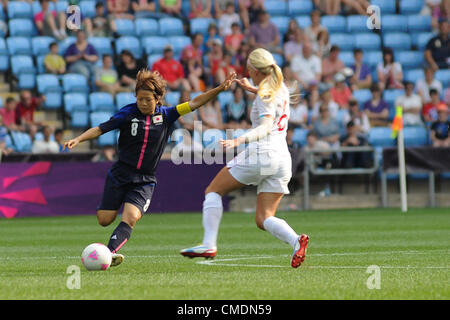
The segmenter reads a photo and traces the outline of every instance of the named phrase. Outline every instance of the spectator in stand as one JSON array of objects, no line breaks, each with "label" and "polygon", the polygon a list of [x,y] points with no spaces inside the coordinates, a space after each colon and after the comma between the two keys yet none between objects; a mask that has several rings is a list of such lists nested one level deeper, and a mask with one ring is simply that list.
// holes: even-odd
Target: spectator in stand
[{"label": "spectator in stand", "polygon": [[[353,121],[349,121],[346,126],[346,135],[340,139],[340,145],[343,147],[358,147],[367,146],[368,142],[366,138],[359,131],[357,127]],[[369,157],[370,153],[362,152],[342,152],[342,167],[347,168],[364,168],[370,166]]]},{"label": "spectator in stand", "polygon": [[211,1],[212,0],[190,0],[191,10],[189,15],[189,19],[200,18],[212,18],[211,11],[212,6]]},{"label": "spectator in stand", "polygon": [[367,0],[340,0],[345,9],[347,14],[367,15],[367,9],[370,5],[370,0],[366,1]]},{"label": "spectator in stand", "polygon": [[234,64],[233,64],[236,70],[237,75],[240,77],[249,77],[248,71],[247,68],[247,59],[250,52],[250,47],[248,43],[244,40],[242,40],[241,45],[238,50],[238,51],[233,57]]},{"label": "spectator in stand", "polygon": [[32,153],[38,154],[51,153],[59,153],[60,151],[60,147],[57,142],[51,139],[51,135],[53,134],[53,130],[54,129],[49,126],[44,126],[43,131],[44,139],[42,140],[35,140],[33,143],[32,149]]},{"label": "spectator in stand", "polygon": [[77,33],[77,38],[76,42],[70,45],[67,49],[65,53],[65,59],[68,66],[68,71],[74,73],[79,73],[85,76],[89,81],[93,72],[94,67],[94,63],[98,60],[98,55],[96,50],[86,39],[86,35],[84,31],[80,30]]},{"label": "spectator in stand", "polygon": [[208,33],[204,38],[203,51],[204,53],[208,53],[212,48],[213,44],[214,39],[218,39],[222,41],[223,39],[218,33],[218,29],[216,24],[217,23],[213,22],[208,26]]},{"label": "spectator in stand", "polygon": [[322,60],[322,78],[323,82],[331,84],[333,81],[334,77],[338,72],[342,71],[345,67],[344,63],[339,59],[339,55],[340,51],[339,47],[337,45],[333,45],[330,50],[330,53],[328,57]]},{"label": "spectator in stand", "polygon": [[128,0],[106,0],[106,4],[108,13],[108,18],[110,22],[110,23],[115,19],[127,19],[132,20],[134,19],[134,15],[130,13],[130,1]]},{"label": "spectator in stand", "polygon": [[422,10],[421,14],[431,16],[432,18],[432,25],[433,31],[437,31],[439,27],[439,21],[444,18],[449,18],[450,10],[450,2],[447,0],[441,1],[443,0],[426,0],[426,5]]},{"label": "spectator in stand", "polygon": [[305,40],[304,38],[304,34],[301,28],[297,28],[294,33],[294,36],[288,41],[284,44],[284,56],[286,61],[288,62],[292,61],[293,57],[298,53],[302,52],[303,44]]},{"label": "spectator in stand", "polygon": [[112,19],[108,20],[103,2],[98,1],[95,6],[96,15],[90,19],[86,19],[86,32],[89,36],[98,37],[111,37],[116,31],[115,21]]},{"label": "spectator in stand", "polygon": [[[230,0],[214,0],[214,6],[215,18],[218,19],[224,14],[225,14],[228,3],[230,3]],[[234,7],[234,2],[235,1],[231,0],[231,3],[233,3],[233,11],[236,11]]]},{"label": "spectator in stand", "polygon": [[111,56],[107,54],[104,54],[102,59],[103,63],[103,66],[99,68],[96,68],[95,73],[95,83],[99,91],[105,92],[109,93],[114,96],[119,92],[127,91],[127,89],[120,86],[119,77],[117,72],[114,68],[113,60]]},{"label": "spectator in stand", "polygon": [[330,117],[337,119],[339,109],[339,105],[332,99],[331,93],[329,89],[323,89],[320,94],[320,100],[313,105],[312,114],[312,118],[313,120],[317,119],[320,115],[320,109],[322,106],[326,107],[326,108],[329,113]]},{"label": "spectator in stand", "polygon": [[431,139],[434,147],[450,147],[450,137],[449,133],[450,131],[450,125],[448,109],[447,105],[441,103],[437,108],[438,120],[433,123],[431,127]]},{"label": "spectator in stand", "polygon": [[318,47],[318,45],[317,41],[319,33],[323,31],[327,31],[327,29],[322,25],[321,24],[321,15],[320,11],[316,10],[315,10],[310,13],[311,20],[311,25],[305,29],[304,33],[307,38],[312,43],[313,47]]},{"label": "spectator in stand", "polygon": [[278,53],[282,53],[280,46],[280,38],[278,29],[270,20],[269,14],[265,11],[260,11],[258,14],[258,18],[257,22],[252,23],[250,29],[249,42],[252,47],[257,48],[261,47],[269,51]]},{"label": "spectator in stand", "polygon": [[182,0],[159,0],[159,3],[161,12],[172,16],[182,18],[182,10],[181,12],[182,6]]},{"label": "spectator in stand", "polygon": [[372,81],[371,71],[369,66],[363,63],[363,51],[360,49],[356,49],[353,51],[355,64],[351,68],[354,73],[350,80],[350,83],[353,91],[361,89],[367,89],[371,87]]},{"label": "spectator in stand", "polygon": [[337,120],[333,117],[330,114],[329,108],[324,104],[321,104],[319,111],[319,117],[315,121],[313,126],[314,132],[320,140],[324,141],[328,143],[330,147],[339,147],[339,124]]},{"label": "spectator in stand", "polygon": [[3,122],[3,124],[7,129],[15,131],[21,130],[24,129],[17,125],[16,120],[17,113],[16,108],[18,103],[17,103],[13,97],[8,97],[6,100],[4,108],[0,108],[0,116],[2,116]]},{"label": "spectator in stand", "polygon": [[439,34],[436,36],[430,39],[426,47],[425,56],[426,61],[433,70],[436,71],[440,69],[448,69],[450,66],[450,52],[449,29],[449,24],[448,19],[444,19],[439,22]]},{"label": "spectator in stand", "polygon": [[135,19],[144,19],[149,18],[158,19],[164,17],[164,14],[163,14],[156,12],[156,5],[155,0],[131,0],[131,7],[135,17]]},{"label": "spectator in stand", "polygon": [[66,28],[66,16],[64,12],[57,13],[56,11],[50,9],[50,0],[39,0],[41,7],[42,11],[35,14],[34,19],[35,24],[38,31],[40,35],[45,36],[49,36],[54,37],[59,40],[64,39],[67,35],[65,30]]},{"label": "spectator in stand", "polygon": [[346,79],[344,75],[342,73],[338,72],[334,77],[335,83],[334,87],[332,87],[330,91],[333,102],[334,101],[338,104],[340,109],[344,109],[347,110],[349,109],[349,102],[352,97],[352,93],[346,83]]},{"label": "spectator in stand", "polygon": [[252,24],[257,21],[257,17],[260,11],[264,11],[264,0],[239,0],[239,10],[242,22],[243,22],[244,27],[245,31],[249,31],[251,24]]},{"label": "spectator in stand", "polygon": [[196,33],[192,38],[192,43],[186,46],[181,54],[181,62],[184,68],[185,74],[188,77],[192,90],[197,91],[201,91],[202,87],[201,86],[202,83],[201,79],[203,75],[203,53],[202,49],[203,43],[203,35],[200,33]]},{"label": "spectator in stand", "polygon": [[119,80],[122,87],[125,87],[129,92],[134,91],[136,83],[136,76],[139,70],[145,67],[145,63],[141,60],[136,60],[133,55],[129,50],[122,50],[120,57],[120,62],[117,67],[117,71],[119,76]]},{"label": "spectator in stand", "polygon": [[59,152],[69,152],[69,150],[68,148],[64,150],[64,131],[61,129],[59,128],[54,131],[54,139],[57,144],[58,144],[59,148]]},{"label": "spectator in stand", "polygon": [[365,103],[363,109],[367,115],[369,119],[371,126],[387,126],[389,123],[388,116],[389,118],[389,105],[382,99],[382,95],[380,87],[377,83],[373,83],[370,89],[372,96],[372,98]]},{"label": "spectator in stand", "polygon": [[[191,134],[192,135],[194,131],[194,122],[199,120],[198,119],[198,114],[197,110],[194,110],[194,111],[184,115],[183,116],[178,118],[178,122],[181,126],[184,129],[188,130]],[[178,104],[181,104],[190,101],[190,92],[185,90],[182,90],[180,94],[180,98]]]},{"label": "spectator in stand", "polygon": [[38,108],[43,104],[45,100],[45,96],[37,97],[33,97],[32,93],[28,90],[22,90],[20,93],[20,101],[16,107],[16,125],[23,127],[26,132],[30,134],[31,138],[34,139],[34,136],[40,123],[35,122],[34,118],[34,114],[37,108]]},{"label": "spectator in stand", "polygon": [[[9,148],[7,148],[6,143],[6,138],[8,134],[8,130],[6,126],[4,126],[3,122],[3,118],[0,112],[0,162],[2,157],[2,156],[6,156],[12,152],[13,152],[13,150]],[[0,110],[1,112],[1,108]]]},{"label": "spectator in stand", "polygon": [[290,108],[290,115],[288,124],[289,128],[305,128],[305,130],[308,126],[308,109],[305,99],[304,101],[300,95],[299,99],[294,99],[294,102],[291,101]]},{"label": "spectator in stand", "polygon": [[444,93],[444,102],[448,105],[450,105],[450,88],[447,88]]},{"label": "spectator in stand", "polygon": [[411,82],[405,82],[405,95],[397,98],[395,102],[395,106],[401,106],[403,110],[403,124],[406,126],[424,126],[421,118],[422,106],[422,102],[420,96],[414,93],[414,84]]},{"label": "spectator in stand", "polygon": [[370,130],[370,123],[367,114],[362,111],[361,110],[357,100],[353,98],[349,100],[349,113],[345,114],[342,121],[344,125],[347,125],[351,120],[359,134],[363,135],[367,135]]},{"label": "spectator in stand", "polygon": [[430,102],[426,103],[423,108],[422,113],[423,118],[426,122],[430,122],[437,121],[438,119],[437,107],[441,104],[443,103],[440,99],[440,95],[438,91],[433,88],[429,90],[429,95],[431,98]]},{"label": "spectator in stand", "polygon": [[433,69],[431,67],[427,67],[426,69],[425,67],[425,79],[421,78],[416,81],[416,91],[420,96],[422,100],[423,104],[428,103],[431,101],[430,93],[429,95],[431,89],[435,89],[438,93],[440,95],[443,91],[443,87],[442,83],[438,80],[434,78],[435,73]]},{"label": "spectator in stand", "polygon": [[180,62],[174,59],[174,54],[171,45],[166,45],[163,54],[163,58],[162,58],[154,63],[152,70],[160,73],[163,78],[167,81],[167,86],[172,90],[180,91],[185,90],[190,91],[191,89],[189,82],[185,77],[183,68]]},{"label": "spectator in stand", "polygon": [[107,146],[103,146],[101,150],[93,157],[92,162],[113,162],[118,160],[118,158],[115,147],[111,145],[105,145]]},{"label": "spectator in stand", "polygon": [[224,55],[222,47],[222,42],[221,44],[220,40],[217,39],[213,41],[213,45],[212,49],[208,55],[208,59],[210,68],[210,73],[212,77],[213,81],[213,84],[217,82],[218,82],[218,74],[221,68],[224,59]]},{"label": "spectator in stand", "polygon": [[283,43],[287,43],[287,42],[295,39],[295,36],[297,29],[301,29],[296,19],[291,19],[289,22],[287,31],[286,32],[284,35],[283,39]]},{"label": "spectator in stand", "polygon": [[248,120],[248,107],[244,91],[241,86],[236,86],[233,92],[233,100],[225,106],[225,112],[226,110],[224,129],[245,129],[250,128],[250,124]]},{"label": "spectator in stand", "polygon": [[221,110],[220,105],[217,99],[213,100],[215,101],[211,101],[204,105],[202,108],[198,109],[199,111],[200,120],[202,121],[202,125],[204,130],[211,129],[218,129],[220,130],[224,129],[222,118],[222,114]]},{"label": "spectator in stand", "polygon": [[227,5],[225,13],[221,15],[221,16],[218,23],[221,37],[225,37],[231,34],[232,34],[232,25],[236,23],[238,24],[240,23],[240,19],[239,15],[235,12],[234,5],[234,3],[230,1]]},{"label": "spectator in stand", "polygon": [[329,41],[329,34],[327,30],[324,30],[320,31],[317,37],[317,41],[313,44],[313,49],[317,56],[321,58],[325,57],[329,55],[332,47]]},{"label": "spectator in stand", "polygon": [[233,23],[231,27],[231,34],[227,35],[225,38],[225,48],[230,54],[234,56],[238,51],[244,38],[244,36],[241,31],[241,29],[239,23]]},{"label": "spectator in stand", "polygon": [[298,54],[293,57],[290,64],[291,68],[295,75],[302,89],[312,96],[310,96],[310,104],[313,105],[317,101],[318,97],[318,85],[321,79],[322,75],[322,64],[320,58],[313,54],[312,45],[308,42],[304,42],[302,49],[302,54]]},{"label": "spectator in stand", "polygon": [[402,67],[399,62],[395,62],[394,54],[391,48],[385,48],[383,51],[383,61],[377,65],[377,72],[379,83],[381,90],[390,89],[402,89],[403,87],[402,83],[403,79],[403,74]]},{"label": "spectator in stand", "polygon": [[47,73],[56,74],[64,74],[66,71],[66,63],[63,57],[58,54],[59,50],[58,46],[56,42],[53,42],[49,45],[50,53],[45,56],[44,63],[45,69]]}]

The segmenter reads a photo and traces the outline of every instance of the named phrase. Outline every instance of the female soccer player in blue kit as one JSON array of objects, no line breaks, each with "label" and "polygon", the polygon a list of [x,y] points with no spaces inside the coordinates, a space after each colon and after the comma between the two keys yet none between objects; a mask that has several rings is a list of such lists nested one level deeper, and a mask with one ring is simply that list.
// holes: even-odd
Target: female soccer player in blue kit
[{"label": "female soccer player in blue kit", "polygon": [[98,223],[103,226],[109,226],[115,219],[120,207],[124,204],[121,221],[111,236],[108,245],[113,255],[113,260],[111,266],[116,266],[123,262],[124,256],[116,253],[129,239],[136,223],[148,209],[156,183],[155,172],[163,152],[166,146],[172,125],[179,117],[195,110],[213,99],[221,92],[228,89],[236,76],[232,72],[221,85],[198,96],[191,101],[172,107],[167,107],[160,105],[165,93],[166,83],[159,74],[143,69],[137,73],[137,81],[135,90],[137,102],[125,106],[107,121],[95,127],[89,129],[76,138],[65,143],[64,148],[74,149],[80,142],[94,139],[105,133],[115,129],[120,129],[120,134],[118,146],[119,154],[119,160],[112,166],[107,175],[102,199],[97,211]]}]

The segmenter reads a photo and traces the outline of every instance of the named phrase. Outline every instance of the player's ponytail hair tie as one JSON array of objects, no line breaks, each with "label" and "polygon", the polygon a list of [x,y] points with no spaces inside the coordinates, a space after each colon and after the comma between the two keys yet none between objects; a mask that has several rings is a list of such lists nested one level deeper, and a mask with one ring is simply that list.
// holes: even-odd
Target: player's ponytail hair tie
[{"label": "player's ponytail hair tie", "polygon": [[272,54],[268,51],[262,48],[258,48],[250,53],[248,60],[250,66],[267,76],[263,79],[259,85],[258,94],[262,100],[268,102],[272,101],[275,96],[276,92],[280,89],[283,82],[283,77],[282,72],[280,68],[276,63],[274,59]]},{"label": "player's ponytail hair tie", "polygon": [[166,81],[162,77],[157,71],[153,72],[148,70],[147,68],[143,68],[137,73],[136,80],[135,94],[137,94],[139,90],[145,90],[152,91],[155,97],[159,100],[164,96],[166,87]]}]

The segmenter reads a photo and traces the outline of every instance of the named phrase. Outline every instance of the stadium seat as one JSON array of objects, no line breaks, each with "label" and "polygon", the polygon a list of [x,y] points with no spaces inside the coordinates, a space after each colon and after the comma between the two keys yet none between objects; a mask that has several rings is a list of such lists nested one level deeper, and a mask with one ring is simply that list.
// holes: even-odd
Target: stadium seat
[{"label": "stadium seat", "polygon": [[303,29],[304,29],[308,28],[311,24],[311,20],[310,16],[297,16],[295,19],[300,27]]},{"label": "stadium seat", "polygon": [[300,15],[308,15],[312,12],[313,8],[313,4],[312,1],[308,0],[289,0],[288,3],[288,14],[292,17]]},{"label": "stadium seat", "polygon": [[106,37],[90,37],[89,39],[88,37],[88,42],[92,45],[93,45],[96,50],[98,54],[102,56],[106,54],[113,55],[113,50],[110,39]]},{"label": "stadium seat", "polygon": [[56,75],[52,74],[40,74],[36,76],[37,84],[37,91],[42,94],[45,94],[49,92],[61,92],[62,90],[61,86],[60,86],[58,77]]},{"label": "stadium seat", "polygon": [[391,109],[394,109],[395,105],[395,102],[398,97],[404,95],[405,93],[406,92],[402,89],[387,89],[389,90],[385,90],[383,96],[383,97],[387,104],[388,103]]},{"label": "stadium seat", "polygon": [[366,51],[375,51],[380,50],[381,46],[381,41],[379,36],[375,34],[368,33],[364,33],[362,34],[356,34],[355,37],[355,45],[356,47]]},{"label": "stadium seat", "polygon": [[8,70],[9,68],[9,57],[5,39],[4,39],[0,37],[0,72],[4,72]]},{"label": "stadium seat", "polygon": [[411,38],[409,34],[407,33],[401,33],[398,32],[394,33],[385,33],[383,37],[383,42],[385,47],[388,47],[394,50],[394,51],[399,50],[411,50]]},{"label": "stadium seat", "polygon": [[421,15],[411,15],[413,16],[408,16],[407,21],[408,19],[408,30],[410,33],[415,32],[428,32],[432,31],[432,20],[431,16]]},{"label": "stadium seat", "polygon": [[188,17],[191,11],[191,6],[190,1],[182,1],[181,11],[184,16]]},{"label": "stadium seat", "polygon": [[169,42],[173,49],[174,55],[178,55],[181,54],[181,53],[186,46],[191,44],[191,38],[187,36],[173,36],[168,38]]},{"label": "stadium seat", "polygon": [[444,88],[445,88],[449,87],[450,83],[450,70],[446,69],[448,70],[440,69],[442,70],[438,70],[435,74],[435,78],[440,81],[442,82]]},{"label": "stadium seat", "polygon": [[328,31],[330,34],[335,33],[339,33],[346,32],[347,28],[347,21],[345,17],[341,16],[323,16],[321,20],[321,24],[325,27],[326,27]]},{"label": "stadium seat", "polygon": [[334,33],[330,35],[330,39],[329,41],[331,45],[337,45],[343,51],[352,51],[355,47],[355,39],[353,35],[352,34],[342,33]]},{"label": "stadium seat", "polygon": [[396,15],[382,15],[381,20],[382,31],[385,32],[407,32],[408,30],[408,19],[406,16]]},{"label": "stadium seat", "polygon": [[18,88],[22,90],[23,89],[28,89],[30,90],[35,88],[36,84],[36,79],[34,73],[20,73],[18,76]]},{"label": "stadium seat", "polygon": [[273,24],[277,27],[279,32],[283,35],[287,32],[290,20],[290,18],[285,16],[275,16],[270,19]]},{"label": "stadium seat", "polygon": [[353,93],[353,97],[357,100],[361,109],[362,109],[363,106],[365,102],[369,101],[372,97],[372,94],[370,90],[368,89],[358,89],[360,90],[355,90]]},{"label": "stadium seat", "polygon": [[354,55],[352,51],[341,51],[339,54],[339,59],[343,62],[346,67],[350,67],[354,65]]},{"label": "stadium seat", "polygon": [[88,112],[90,108],[89,108],[87,96],[86,94],[77,92],[79,93],[68,93],[64,94],[63,100],[64,100],[65,111],[69,113],[71,113],[73,109],[84,110]]},{"label": "stadium seat", "polygon": [[169,106],[175,106],[178,104],[180,97],[181,93],[177,91],[171,91],[167,93],[166,93],[165,97],[165,101],[168,107]]},{"label": "stadium seat", "polygon": [[415,83],[419,79],[424,79],[425,77],[424,70],[422,69],[414,69],[410,70],[405,70],[404,73],[404,77],[405,81],[407,81]]},{"label": "stadium seat", "polygon": [[44,54],[42,55],[38,55],[36,58],[36,65],[38,74],[42,74],[47,72],[46,71],[45,67],[44,62],[46,55]]},{"label": "stadium seat", "polygon": [[284,57],[280,54],[274,53],[272,54],[275,61],[278,66],[282,67],[284,64]]},{"label": "stadium seat", "polygon": [[95,6],[97,1],[83,0],[81,1],[80,1],[78,5],[79,5],[82,16],[85,17],[92,18],[96,16]]},{"label": "stadium seat", "polygon": [[17,152],[31,152],[32,148],[32,141],[30,136],[26,133],[18,131],[10,131],[11,140],[12,140],[14,146],[14,150]]},{"label": "stadium seat", "polygon": [[359,15],[352,15],[347,18],[347,31],[354,34],[361,33],[367,33],[368,31],[367,25],[366,25],[368,17],[367,16]]},{"label": "stadium seat", "polygon": [[127,19],[115,19],[115,23],[118,35],[121,36],[135,36],[136,34],[134,21]]},{"label": "stadium seat", "polygon": [[154,63],[163,57],[162,54],[151,54],[153,55],[149,55],[147,59],[147,64],[149,69],[152,69]]},{"label": "stadium seat", "polygon": [[378,64],[379,63],[383,61],[382,56],[382,52],[380,51],[371,51],[373,52],[368,52],[364,53],[363,60],[364,64],[365,63],[371,68],[376,71],[375,69]]},{"label": "stadium seat", "polygon": [[[113,113],[101,111],[96,111],[98,112],[93,112],[90,114],[90,118],[91,126],[97,126],[102,123],[110,119],[113,114]],[[111,145],[115,145],[117,142],[117,138],[116,133],[115,131],[111,131],[107,133],[100,136],[97,141],[99,146]]]},{"label": "stadium seat", "polygon": [[[61,92],[52,91],[48,91],[45,95],[46,98],[44,104],[44,108],[49,109],[57,109],[61,108],[62,104],[62,96]],[[37,79],[37,84],[39,84],[38,80]]]},{"label": "stadium seat", "polygon": [[407,69],[411,69],[422,68],[424,64],[424,56],[423,52],[413,51],[401,51],[403,52],[398,52],[396,55],[396,59],[402,66],[402,68]]},{"label": "stadium seat", "polygon": [[218,94],[218,101],[223,111],[225,109],[226,105],[232,102],[234,98],[233,93],[230,91],[225,91]]},{"label": "stadium seat", "polygon": [[69,2],[64,0],[59,0],[56,2],[55,9],[58,12],[64,12],[66,11],[68,6],[69,6]]},{"label": "stadium seat", "polygon": [[402,130],[404,130],[404,141],[405,147],[418,147],[427,145],[428,135],[427,137],[427,132],[426,128],[422,127],[406,127]]},{"label": "stadium seat", "polygon": [[288,6],[286,1],[272,0],[265,0],[264,3],[265,10],[269,13],[269,15],[273,17],[276,16],[286,16],[288,13]]},{"label": "stadium seat", "polygon": [[424,0],[400,0],[400,13],[406,15],[415,15],[420,13],[425,4]]},{"label": "stadium seat", "polygon": [[307,135],[309,132],[309,130],[300,128],[295,128],[297,129],[294,129],[293,137],[292,138],[293,142],[303,147],[304,146],[307,144]]},{"label": "stadium seat", "polygon": [[200,33],[206,36],[208,32],[208,28],[211,23],[215,20],[211,18],[195,18],[190,20],[190,30],[191,34]]},{"label": "stadium seat", "polygon": [[31,41],[33,55],[36,56],[40,55],[47,54],[50,52],[49,45],[54,42],[56,42],[54,38],[47,36],[36,36],[38,37],[33,37]]},{"label": "stadium seat", "polygon": [[68,47],[72,44],[76,42],[76,37],[72,36],[70,36],[62,40],[58,43],[59,49],[59,53],[60,55],[64,55]]},{"label": "stadium seat", "polygon": [[103,92],[92,92],[94,93],[90,93],[89,98],[90,110],[93,111],[107,111],[114,112],[116,109],[113,96],[109,93]]},{"label": "stadium seat", "polygon": [[[159,21],[159,32],[161,36],[169,36],[180,35],[184,35],[183,25],[181,20],[176,18],[161,18]],[[192,33],[192,28],[191,31]]]},{"label": "stadium seat", "polygon": [[32,54],[31,43],[30,39],[26,37],[8,37],[6,41],[7,41],[8,50],[10,55],[30,55]]},{"label": "stadium seat", "polygon": [[371,146],[378,147],[390,147],[395,146],[395,141],[392,137],[392,131],[390,128],[386,127],[375,127],[370,129],[368,141]]},{"label": "stadium seat", "polygon": [[225,131],[217,129],[208,129],[204,131],[203,136],[203,146],[206,148],[214,148],[218,146],[218,141],[221,139],[226,139],[226,136]]},{"label": "stadium seat", "polygon": [[31,37],[35,35],[36,34],[36,30],[32,20],[28,19],[18,18],[17,19],[13,19],[8,21],[9,32],[10,36],[20,36]]},{"label": "stadium seat", "polygon": [[136,103],[136,98],[134,94],[135,93],[127,92],[121,92],[116,94],[116,104],[118,108],[119,109],[131,103]]},{"label": "stadium seat", "polygon": [[17,55],[11,57],[11,70],[14,75],[18,76],[21,74],[33,74],[36,72],[36,68],[34,66],[33,60],[31,56],[25,55]]},{"label": "stadium seat", "polygon": [[425,50],[426,46],[431,38],[435,36],[435,33],[431,32],[422,32],[424,33],[414,34],[412,35],[413,43],[418,49],[418,50],[423,51]]},{"label": "stadium seat", "polygon": [[142,45],[144,48],[145,52],[147,55],[154,54],[162,54],[163,52],[164,47],[168,44],[170,44],[169,37],[152,36],[151,37],[147,37],[142,40]]},{"label": "stadium seat", "polygon": [[120,54],[122,50],[128,50],[133,54],[134,58],[139,59],[142,57],[142,51],[141,46],[139,40],[135,37],[128,36],[124,36],[119,38],[117,38],[115,43],[116,47],[116,54]]},{"label": "stadium seat", "polygon": [[8,18],[10,19],[21,18],[27,19],[31,19],[33,18],[32,9],[31,5],[27,2],[23,1],[9,1],[7,5]]},{"label": "stadium seat", "polygon": [[85,93],[89,92],[89,87],[87,81],[87,80],[83,75],[79,74],[71,73],[69,73],[62,76],[62,80],[63,88],[65,92],[81,92]]},{"label": "stadium seat", "polygon": [[381,13],[384,14],[395,14],[396,12],[396,1],[388,0],[372,0],[371,2],[371,6],[372,5],[378,6],[381,10]]},{"label": "stadium seat", "polygon": [[89,115],[90,115],[89,111],[84,108],[81,108],[75,107],[71,110],[70,114],[70,118],[71,118],[70,122],[70,126],[76,128],[85,128],[89,126]]},{"label": "stadium seat", "polygon": [[136,19],[135,22],[135,28],[136,34],[138,37],[151,36],[157,36],[159,33],[159,25],[157,21],[153,19]]}]

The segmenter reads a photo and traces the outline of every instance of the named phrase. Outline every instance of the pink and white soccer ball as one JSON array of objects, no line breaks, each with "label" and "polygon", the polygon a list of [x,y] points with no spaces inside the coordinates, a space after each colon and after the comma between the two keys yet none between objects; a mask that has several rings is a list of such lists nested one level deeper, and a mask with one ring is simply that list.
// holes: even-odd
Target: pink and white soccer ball
[{"label": "pink and white soccer ball", "polygon": [[112,255],[109,249],[104,244],[98,243],[94,243],[87,246],[83,251],[81,256],[81,260],[83,264],[87,270],[106,270],[110,267],[112,259]]}]

